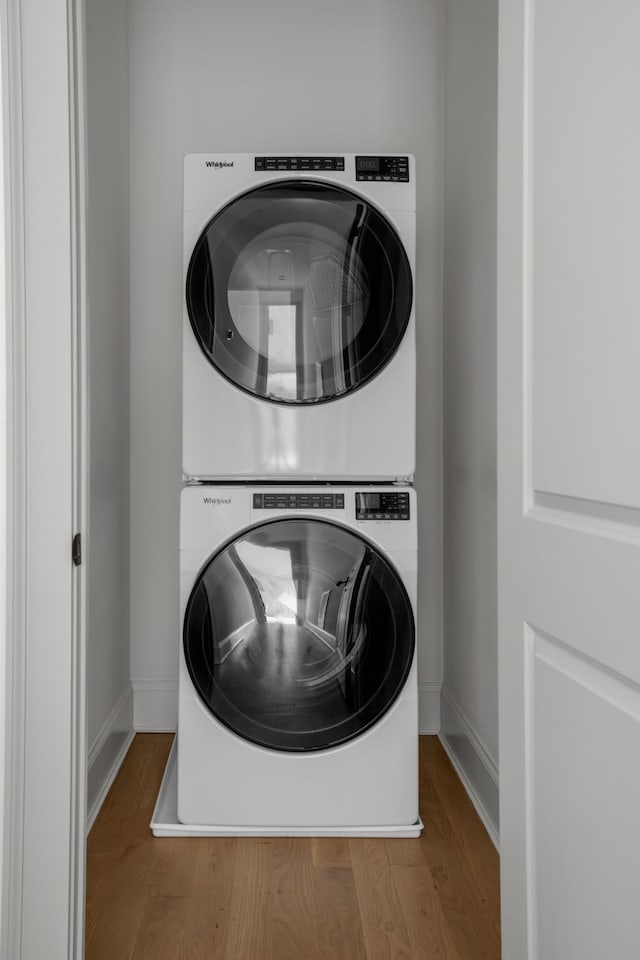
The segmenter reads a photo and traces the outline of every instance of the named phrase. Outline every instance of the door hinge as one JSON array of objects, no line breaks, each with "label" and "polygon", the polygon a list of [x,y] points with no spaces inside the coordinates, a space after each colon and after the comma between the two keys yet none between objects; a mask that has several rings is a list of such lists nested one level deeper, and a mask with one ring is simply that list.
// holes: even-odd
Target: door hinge
[{"label": "door hinge", "polygon": [[72,547],[72,561],[75,566],[79,566],[82,562],[82,552],[81,535],[80,533],[76,533],[73,538]]}]

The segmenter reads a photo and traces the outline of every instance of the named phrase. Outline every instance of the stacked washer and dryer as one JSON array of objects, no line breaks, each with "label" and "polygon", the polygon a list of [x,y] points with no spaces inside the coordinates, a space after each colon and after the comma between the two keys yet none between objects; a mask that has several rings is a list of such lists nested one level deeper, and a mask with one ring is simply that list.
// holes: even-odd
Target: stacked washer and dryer
[{"label": "stacked washer and dryer", "polygon": [[152,823],[155,834],[419,835],[416,641],[417,577],[416,497],[411,485],[415,466],[415,324],[413,286],[415,258],[415,163],[410,155],[188,155],[184,162],[183,474],[180,529],[181,625],[178,732]]}]

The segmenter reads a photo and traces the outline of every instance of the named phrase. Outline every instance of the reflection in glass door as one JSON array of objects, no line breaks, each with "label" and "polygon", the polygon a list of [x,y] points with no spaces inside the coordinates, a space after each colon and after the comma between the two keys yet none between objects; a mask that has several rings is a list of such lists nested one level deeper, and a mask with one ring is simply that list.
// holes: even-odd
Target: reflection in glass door
[{"label": "reflection in glass door", "polygon": [[312,181],[285,181],[257,188],[237,198],[215,216],[202,233],[190,260],[186,289],[187,307],[193,331],[206,357],[220,374],[254,396],[280,403],[315,403],[340,397],[371,379],[387,364],[399,346],[409,321],[412,299],[412,280],[408,259],[395,229],[375,208],[348,190]]}]

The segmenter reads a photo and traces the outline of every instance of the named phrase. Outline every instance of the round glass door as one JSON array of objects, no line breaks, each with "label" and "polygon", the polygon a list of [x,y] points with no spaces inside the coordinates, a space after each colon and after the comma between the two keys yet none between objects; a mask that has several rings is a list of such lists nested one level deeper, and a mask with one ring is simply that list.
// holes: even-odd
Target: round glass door
[{"label": "round glass door", "polygon": [[191,258],[186,282],[186,301],[191,325],[203,352],[216,369],[237,386],[257,397],[280,403],[307,404],[335,399],[363,385],[383,368],[398,348],[409,320],[412,300],[411,269],[402,244],[392,225],[364,199],[345,189],[310,181],[285,181],[256,188],[231,202],[211,220],[200,237]]},{"label": "round glass door", "polygon": [[184,653],[191,679],[203,703],[218,720],[244,739],[269,748],[286,751],[309,751],[330,748],[358,736],[383,716],[398,697],[411,667],[415,642],[414,621],[410,603],[401,580],[388,561],[369,544],[342,527],[326,521],[287,519],[271,521],[252,528],[213,556],[201,572],[187,604],[183,632]]}]

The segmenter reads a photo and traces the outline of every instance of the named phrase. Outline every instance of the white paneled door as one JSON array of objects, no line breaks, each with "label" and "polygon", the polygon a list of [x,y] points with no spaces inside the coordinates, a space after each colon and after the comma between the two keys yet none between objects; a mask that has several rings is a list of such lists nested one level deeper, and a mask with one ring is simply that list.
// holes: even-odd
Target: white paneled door
[{"label": "white paneled door", "polygon": [[3,108],[8,385],[7,452],[0,469],[8,471],[6,685],[0,692],[0,710],[5,711],[4,814],[1,832],[0,958],[10,960],[79,960],[84,954],[84,842],[86,823],[86,773],[84,647],[86,565],[73,563],[74,533],[81,533],[86,545],[86,416],[84,272],[84,147],[82,103],[82,0],[0,0]]},{"label": "white paneled door", "polygon": [[640,956],[640,434],[640,124],[638,120],[640,4],[628,0],[500,0],[499,177],[499,567],[501,836],[504,960],[594,960]]}]

